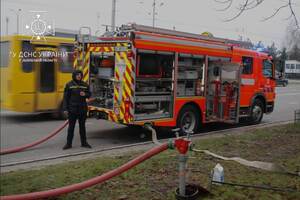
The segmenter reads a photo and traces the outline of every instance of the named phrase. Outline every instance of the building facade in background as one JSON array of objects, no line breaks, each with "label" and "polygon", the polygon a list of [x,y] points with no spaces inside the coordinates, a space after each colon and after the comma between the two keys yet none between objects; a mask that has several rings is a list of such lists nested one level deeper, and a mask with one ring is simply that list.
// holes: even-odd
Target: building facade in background
[{"label": "building facade in background", "polygon": [[286,60],[285,65],[285,74],[286,78],[295,79],[300,79],[300,61],[294,60]]}]

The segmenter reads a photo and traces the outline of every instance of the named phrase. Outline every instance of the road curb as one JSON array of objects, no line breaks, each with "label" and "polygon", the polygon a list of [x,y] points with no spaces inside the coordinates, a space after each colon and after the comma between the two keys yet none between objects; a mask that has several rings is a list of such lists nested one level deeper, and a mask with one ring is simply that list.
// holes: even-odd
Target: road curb
[{"label": "road curb", "polygon": [[[74,161],[89,159],[104,156],[119,156],[132,151],[138,151],[147,150],[156,145],[150,141],[144,142],[131,144],[112,147],[107,148],[95,149],[87,151],[59,155],[57,156],[51,156],[39,159],[35,159],[16,162],[5,163],[0,165],[1,172],[9,172],[18,170],[23,169],[23,170],[37,168],[37,169],[51,165]],[[235,135],[242,135],[248,133],[244,131],[248,131],[270,127],[274,127],[288,124],[293,123],[293,119],[288,121],[284,121],[267,123],[255,125],[238,127],[221,130],[202,133],[192,135],[192,138],[198,140],[203,139],[214,138],[218,138],[226,136]],[[161,142],[167,142],[170,138],[166,139],[158,140]]]}]

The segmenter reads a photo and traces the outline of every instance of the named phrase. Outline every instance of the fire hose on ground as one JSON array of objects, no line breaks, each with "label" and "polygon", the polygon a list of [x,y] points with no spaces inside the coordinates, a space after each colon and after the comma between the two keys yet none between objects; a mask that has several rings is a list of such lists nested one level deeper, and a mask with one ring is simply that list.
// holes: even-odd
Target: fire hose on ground
[{"label": "fire hose on ground", "polygon": [[[193,186],[196,192],[189,195],[186,191],[187,187],[193,185],[187,185],[185,176],[186,172],[186,165],[188,157],[186,152],[189,150],[196,152],[204,153],[211,156],[218,158],[218,159],[235,161],[243,165],[257,168],[269,171],[276,171],[277,167],[273,163],[269,163],[257,161],[249,161],[238,157],[230,158],[224,157],[213,153],[206,150],[201,150],[193,148],[190,138],[191,132],[187,132],[187,137],[183,138],[179,137],[178,133],[179,129],[173,129],[176,136],[176,140],[171,140],[167,143],[161,143],[158,141],[155,129],[150,125],[145,125],[145,128],[152,132],[152,142],[158,146],[153,148],[132,160],[121,166],[117,168],[98,176],[82,182],[58,188],[45,191],[35,192],[30,193],[13,195],[5,196],[1,196],[1,200],[26,200],[46,198],[58,196],[72,192],[84,189],[104,182],[125,172],[146,160],[168,149],[168,148],[172,149],[176,148],[179,153],[179,187],[176,191],[175,195],[177,199],[181,199],[183,197],[194,197],[199,194],[201,188]],[[55,135],[63,129],[68,123],[67,120],[62,126],[49,135],[34,143],[13,149],[9,149],[1,152],[1,154],[14,153],[39,144],[47,140]],[[209,191],[205,190],[203,191],[206,193]]]},{"label": "fire hose on ground", "polygon": [[150,158],[153,156],[158,154],[168,149],[168,145],[169,144],[165,143],[163,144],[155,147],[125,164],[115,169],[105,173],[101,175],[90,179],[83,182],[59,188],[49,190],[45,191],[35,192],[24,194],[13,195],[7,196],[1,196],[1,200],[26,200],[39,199],[52,197],[57,196],[84,189],[103,182],[108,180],[125,172],[137,165]]},{"label": "fire hose on ground", "polygon": [[[173,149],[176,147],[180,153],[181,156],[185,156],[185,155],[189,148],[190,141],[182,138],[177,138],[175,141],[171,140],[167,143],[159,143],[157,139],[156,130],[149,126],[146,128],[152,132],[152,137],[153,143],[157,145],[157,146],[153,148],[132,160],[121,166],[117,168],[98,176],[82,182],[66,186],[59,188],[52,189],[44,191],[13,195],[1,196],[1,200],[26,200],[39,199],[53,197],[58,196],[72,192],[84,189],[104,182],[125,172],[146,160],[168,149],[169,148]],[[185,188],[183,188],[185,183],[185,178],[181,176],[185,176],[185,167],[181,167],[182,172],[180,176],[180,185],[179,189],[181,194],[185,194]],[[184,159],[184,163],[180,163],[180,167],[186,164],[186,159]],[[68,123],[66,121],[64,125],[60,130]],[[55,131],[59,133],[59,130]],[[178,129],[174,130],[177,131]]]},{"label": "fire hose on ground", "polygon": [[191,150],[198,153],[203,153],[210,156],[214,157],[218,159],[229,161],[234,161],[242,165],[249,167],[251,167],[264,170],[267,171],[279,173],[292,175],[296,176],[300,176],[300,172],[290,172],[281,166],[274,163],[258,161],[251,161],[238,157],[226,157],[219,155],[218,155],[207,150],[196,149],[194,148]]},{"label": "fire hose on ground", "polygon": [[9,148],[8,149],[0,150],[0,155],[2,155],[14,153],[19,152],[24,150],[38,145],[42,143],[55,136],[56,135],[68,125],[68,120],[66,120],[62,125],[52,132],[46,136],[40,139],[29,144],[23,145],[19,147]]}]

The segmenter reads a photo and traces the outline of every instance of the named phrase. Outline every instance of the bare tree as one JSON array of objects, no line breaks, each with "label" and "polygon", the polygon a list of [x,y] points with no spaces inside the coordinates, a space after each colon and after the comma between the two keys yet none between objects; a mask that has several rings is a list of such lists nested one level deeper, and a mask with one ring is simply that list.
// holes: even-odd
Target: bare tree
[{"label": "bare tree", "polygon": [[[231,21],[237,18],[247,11],[255,8],[261,5],[265,0],[213,0],[224,7],[218,11],[226,11],[233,7],[236,2],[238,5],[237,9],[237,13],[232,17],[225,20],[226,22]],[[265,17],[264,17],[263,21],[264,21],[268,20],[276,15],[281,11],[284,9],[289,9],[290,13],[290,16],[286,19],[290,19],[293,18],[295,22],[297,28],[299,29],[299,23],[296,14],[293,7],[298,6],[293,2],[296,0],[285,0],[287,1],[282,1],[282,5],[276,8],[273,13]]]},{"label": "bare tree", "polygon": [[292,49],[296,46],[299,50],[300,48],[300,29],[295,26],[295,22],[291,21],[286,30],[286,34],[285,34],[283,46],[286,47],[288,52],[292,51]]}]

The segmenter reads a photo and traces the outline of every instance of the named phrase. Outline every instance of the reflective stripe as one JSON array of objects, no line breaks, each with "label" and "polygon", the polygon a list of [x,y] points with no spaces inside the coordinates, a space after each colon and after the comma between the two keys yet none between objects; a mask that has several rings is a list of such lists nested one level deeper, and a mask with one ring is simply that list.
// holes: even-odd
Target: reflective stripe
[{"label": "reflective stripe", "polygon": [[[133,66],[129,60],[126,52],[115,52],[117,62],[122,63],[122,61],[125,65],[125,69],[123,69],[120,75],[122,75],[122,80],[121,78],[122,84],[122,99],[120,109],[120,113],[124,123],[128,123],[132,121],[133,119],[133,84],[134,80],[132,76],[133,70]],[[128,44],[126,43],[117,43],[117,47],[128,46]],[[121,69],[122,68],[124,66],[120,65]],[[126,101],[127,103],[127,110],[126,107]]]},{"label": "reflective stripe", "polygon": [[241,81],[242,84],[245,85],[255,85],[255,79],[247,78],[242,78]]},{"label": "reflective stripe", "polygon": [[83,89],[87,89],[89,87],[84,86],[80,86],[76,85],[78,86],[71,86],[68,88],[72,89],[76,89],[80,88]]},{"label": "reflective stripe", "polygon": [[74,58],[73,67],[74,69],[78,69],[80,66],[79,65],[82,60],[83,56],[83,52],[81,51],[77,51],[77,54],[75,60]]},{"label": "reflective stripe", "polygon": [[[85,57],[84,62],[84,66],[82,72],[83,70],[83,80],[84,82],[88,82],[89,74],[89,67],[90,55],[90,51],[87,51]],[[88,48],[89,50],[89,47]]]},{"label": "reflective stripe", "polygon": [[89,47],[88,50],[88,51],[93,52],[114,52],[114,47],[97,47],[91,46],[93,47]]},{"label": "reflective stripe", "polygon": [[118,122],[118,118],[117,117],[114,113],[113,111],[103,109],[95,107],[93,107],[89,106],[88,109],[90,111],[96,111],[105,112],[108,116],[108,120],[115,122]]},{"label": "reflective stripe", "polygon": [[115,68],[115,75],[116,81],[114,85],[114,110],[117,109],[118,109],[118,113],[116,112],[115,111],[115,115],[119,116],[123,118],[123,114],[120,110],[120,94],[119,96],[120,84],[119,86],[120,77],[118,68]]},{"label": "reflective stripe", "polygon": [[[114,86],[114,96],[113,98],[114,102],[114,106],[113,111],[105,111],[108,115],[110,121],[118,122],[123,119],[123,123],[130,123],[133,119],[133,111],[134,79],[135,75],[134,74],[134,67],[132,59],[127,57],[127,52],[119,51],[115,51],[115,72],[114,76],[116,80]],[[99,46],[101,47],[95,46],[89,46],[88,51],[90,55],[90,52],[114,52],[116,48],[109,46]],[[125,49],[119,47],[126,47],[126,51],[129,43],[122,43],[116,43],[117,50]],[[84,68],[84,72],[87,71],[88,73],[88,68]],[[86,61],[85,64],[89,64]],[[89,57],[84,57],[87,58]]]}]

